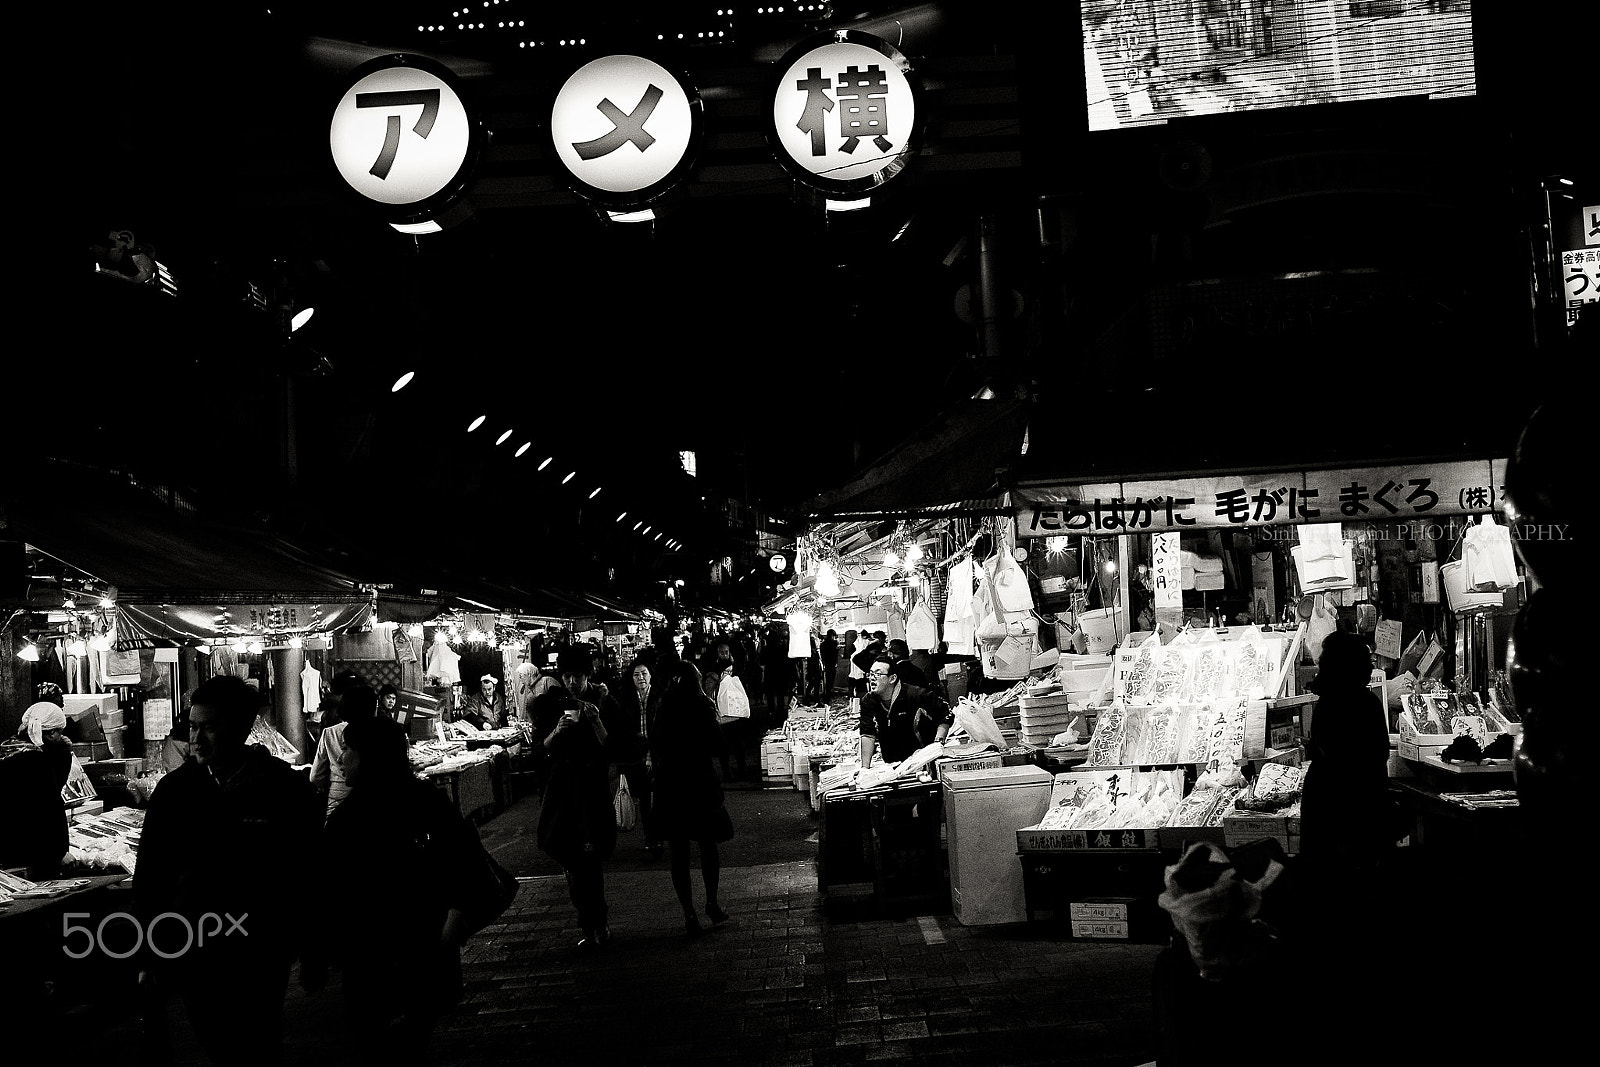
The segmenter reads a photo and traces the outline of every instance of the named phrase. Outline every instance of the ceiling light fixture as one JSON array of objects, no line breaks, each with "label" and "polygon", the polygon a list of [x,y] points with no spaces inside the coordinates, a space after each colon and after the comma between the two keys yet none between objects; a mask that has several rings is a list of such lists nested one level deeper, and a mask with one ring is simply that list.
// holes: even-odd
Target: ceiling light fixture
[{"label": "ceiling light fixture", "polygon": [[479,428],[486,420],[486,415],[479,415],[468,425],[467,432],[472,432]]}]

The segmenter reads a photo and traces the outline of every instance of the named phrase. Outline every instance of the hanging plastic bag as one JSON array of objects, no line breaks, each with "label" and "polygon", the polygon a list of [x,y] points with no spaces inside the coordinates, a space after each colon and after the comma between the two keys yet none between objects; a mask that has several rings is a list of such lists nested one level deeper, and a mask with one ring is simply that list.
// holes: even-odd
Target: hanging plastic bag
[{"label": "hanging plastic bag", "polygon": [[1007,549],[1003,549],[995,555],[990,575],[997,611],[1019,612],[1032,610],[1035,606],[1027,574]]},{"label": "hanging plastic bag", "polygon": [[751,709],[747,694],[740,680],[734,675],[730,673],[723,678],[719,684],[717,695],[717,714],[718,722],[723,724],[740,719],[750,719]]},{"label": "hanging plastic bag", "polygon": [[936,648],[938,643],[938,631],[936,622],[931,611],[924,600],[919,600],[913,609],[906,623],[906,639],[908,648],[912,650],[930,650]]},{"label": "hanging plastic bag", "polygon": [[1323,643],[1327,636],[1338,629],[1336,610],[1327,605],[1325,595],[1316,594],[1314,600],[1312,616],[1305,625],[1305,646],[1313,662],[1319,662]]},{"label": "hanging plastic bag", "polygon": [[617,830],[621,832],[631,831],[636,827],[638,816],[637,805],[629,787],[626,775],[619,777],[619,783],[614,798],[614,805]]},{"label": "hanging plastic bag", "polygon": [[1497,525],[1492,514],[1484,514],[1477,524],[1467,527],[1463,543],[1463,560],[1467,590],[1484,592],[1503,591],[1516,585],[1517,581],[1514,552],[1509,528]]}]

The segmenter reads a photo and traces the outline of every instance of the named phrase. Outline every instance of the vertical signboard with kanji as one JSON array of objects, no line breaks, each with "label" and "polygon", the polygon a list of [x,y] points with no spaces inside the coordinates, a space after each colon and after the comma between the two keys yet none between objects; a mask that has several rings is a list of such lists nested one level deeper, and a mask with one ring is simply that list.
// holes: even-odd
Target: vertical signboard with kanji
[{"label": "vertical signboard with kanji", "polygon": [[917,136],[917,101],[909,61],[897,49],[875,36],[854,30],[836,30],[805,39],[779,61],[767,135],[780,165],[799,181],[828,195],[846,199],[860,197],[899,174],[914,153]]},{"label": "vertical signboard with kanji", "polygon": [[339,175],[355,193],[377,206],[391,222],[413,222],[436,218],[459,200],[469,182],[487,135],[469,107],[452,72],[441,64],[424,57],[398,53],[373,59],[357,68],[335,108],[330,122],[329,141],[332,162]]},{"label": "vertical signboard with kanji", "polygon": [[703,108],[698,92],[686,80],[645,56],[619,54],[601,57],[581,66],[566,79],[552,103],[550,131],[556,157],[570,176],[573,190],[584,198],[611,210],[629,210],[644,207],[669,192],[693,165],[702,127]]}]

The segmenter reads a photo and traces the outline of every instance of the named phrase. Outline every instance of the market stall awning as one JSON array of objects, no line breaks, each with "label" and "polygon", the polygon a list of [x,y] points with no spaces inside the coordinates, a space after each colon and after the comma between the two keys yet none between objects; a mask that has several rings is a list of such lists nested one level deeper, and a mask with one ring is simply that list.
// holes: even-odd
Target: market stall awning
[{"label": "market stall awning", "polygon": [[801,514],[810,521],[852,519],[912,517],[933,514],[956,516],[1003,513],[1007,508],[995,471],[1010,466],[1027,445],[1030,405],[1023,400],[968,400],[928,422],[842,487],[822,494],[800,507]]},{"label": "market stall awning", "polygon": [[366,621],[371,616],[371,592],[317,556],[268,531],[210,522],[180,511],[122,478],[72,469],[25,487],[9,486],[2,497],[8,537],[25,543],[37,567],[43,561],[114,591],[121,638],[185,641],[255,633],[306,634],[335,632]]}]

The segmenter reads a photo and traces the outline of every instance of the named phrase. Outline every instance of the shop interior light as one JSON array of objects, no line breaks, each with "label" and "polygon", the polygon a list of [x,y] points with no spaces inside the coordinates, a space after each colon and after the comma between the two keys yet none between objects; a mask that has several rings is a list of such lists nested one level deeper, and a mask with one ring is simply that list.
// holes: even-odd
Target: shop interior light
[{"label": "shop interior light", "polygon": [[309,322],[315,313],[315,307],[305,307],[296,312],[292,317],[290,325],[291,333],[299,330]]},{"label": "shop interior light", "polygon": [[901,561],[899,555],[891,548],[885,552],[883,559],[883,565],[887,568],[895,569],[899,567]]},{"label": "shop interior light", "polygon": [[647,535],[651,532],[652,528],[651,526],[646,525],[642,531],[643,535]]},{"label": "shop interior light", "polygon": [[513,430],[511,429],[506,429],[497,439],[495,443],[497,446],[502,444],[511,437]]},{"label": "shop interior light", "polygon": [[621,522],[625,518],[628,513],[626,509],[617,516],[615,522]]},{"label": "shop interior light", "polygon": [[239,638],[232,643],[231,650],[237,654],[245,654],[248,650],[249,646],[243,638]]},{"label": "shop interior light", "polygon": [[407,632],[409,636],[415,639],[420,639],[424,634],[424,630],[422,625],[418,623],[413,623],[408,627]]},{"label": "shop interior light", "polygon": [[541,471],[548,467],[553,460],[553,456],[543,459],[536,470]]},{"label": "shop interior light", "polygon": [[195,648],[196,652],[202,655],[209,656],[213,653],[210,645],[202,642],[197,644]]},{"label": "shop interior light", "polygon": [[87,651],[87,643],[80,637],[75,636],[68,641],[65,646],[65,651],[68,656],[82,657]]},{"label": "shop interior light", "polygon": [[89,647],[98,652],[105,652],[110,650],[112,646],[110,636],[103,630],[90,640]]},{"label": "shop interior light", "polygon": [[486,420],[486,415],[479,415],[468,425],[467,432],[472,432],[479,428]]},{"label": "shop interior light", "polygon": [[854,200],[840,200],[826,199],[825,204],[825,211],[833,213],[855,211],[864,209],[870,206],[870,196]]},{"label": "shop interior light", "polygon": [[602,491],[601,487],[597,487],[589,494],[588,499],[593,499]]},{"label": "shop interior light", "polygon": [[514,454],[515,457],[520,457],[528,451],[531,447],[531,441],[523,443]]},{"label": "shop interior light", "polygon": [[263,642],[257,640],[251,642],[248,646],[248,650],[251,654],[260,655],[264,650],[264,646]]},{"label": "shop interior light", "polygon": [[76,604],[74,596],[70,593],[65,593],[63,601],[63,610],[75,610]]},{"label": "shop interior light", "polygon": [[919,545],[915,542],[911,542],[906,545],[904,553],[904,558],[905,562],[908,566],[914,564],[922,558],[922,551]]},{"label": "shop interior light", "polygon": [[415,375],[415,371],[407,371],[397,379],[390,389],[392,393],[398,392],[411,382]]},{"label": "shop interior light", "polygon": [[625,223],[647,222],[655,220],[654,209],[646,208],[641,210],[631,211],[607,211],[606,215],[612,222]]},{"label": "shop interior light", "polygon": [[29,662],[37,662],[40,658],[39,650],[35,643],[29,638],[24,644],[17,654],[19,659]]},{"label": "shop interior light", "polygon": [[99,607],[104,610],[110,609],[114,607],[114,601],[108,596],[102,597],[99,603]]},{"label": "shop interior light", "polygon": [[569,472],[569,474],[563,478],[561,484],[565,485],[575,477],[576,470]]}]

